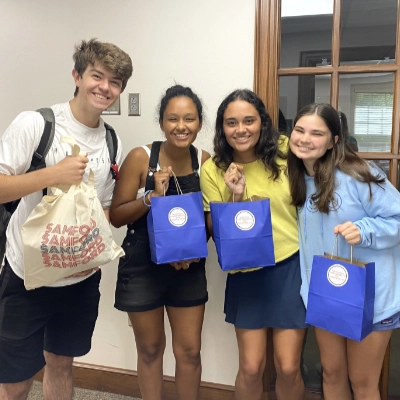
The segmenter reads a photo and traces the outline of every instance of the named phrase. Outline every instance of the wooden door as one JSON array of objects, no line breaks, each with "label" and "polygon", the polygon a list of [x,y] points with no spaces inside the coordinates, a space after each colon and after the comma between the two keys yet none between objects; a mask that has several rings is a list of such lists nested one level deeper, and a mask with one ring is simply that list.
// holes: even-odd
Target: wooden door
[{"label": "wooden door", "polygon": [[[329,102],[346,117],[351,135],[356,142],[359,155],[363,158],[376,161],[386,173],[390,181],[399,189],[400,65],[399,0],[329,0],[325,1],[297,0],[256,0],[254,90],[263,99],[276,125],[283,117],[284,129],[291,132],[293,117],[302,106],[311,102]],[[388,345],[381,378],[381,399],[400,398],[400,388],[389,376],[394,375],[400,361],[390,356],[397,347]],[[268,361],[264,377],[265,389],[273,399],[274,374],[271,339],[268,343]],[[320,383],[306,389],[309,398],[321,397]],[[315,351],[315,343],[309,334],[305,354]],[[313,370],[318,379],[318,362]],[[396,342],[399,335],[396,330],[392,340]],[[323,5],[327,5],[327,9],[318,9]]]}]

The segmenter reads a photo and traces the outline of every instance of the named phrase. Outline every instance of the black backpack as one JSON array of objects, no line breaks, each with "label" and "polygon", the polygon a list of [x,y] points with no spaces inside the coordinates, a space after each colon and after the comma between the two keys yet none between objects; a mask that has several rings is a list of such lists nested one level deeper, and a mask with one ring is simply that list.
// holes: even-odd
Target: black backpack
[{"label": "black backpack", "polygon": [[[45,158],[52,144],[55,130],[55,119],[53,110],[50,108],[42,108],[37,110],[43,117],[45,121],[45,125],[39,145],[33,155],[30,167],[27,172],[38,170],[46,167]],[[7,203],[0,204],[0,267],[4,256],[6,241],[6,231],[10,218],[19,205],[20,199],[18,199]],[[118,147],[118,140],[114,129],[106,123],[104,123],[106,130],[106,140],[111,163],[110,169],[113,179],[119,180],[118,167],[116,163],[116,158]],[[43,189],[43,195],[46,195],[46,189]]]}]

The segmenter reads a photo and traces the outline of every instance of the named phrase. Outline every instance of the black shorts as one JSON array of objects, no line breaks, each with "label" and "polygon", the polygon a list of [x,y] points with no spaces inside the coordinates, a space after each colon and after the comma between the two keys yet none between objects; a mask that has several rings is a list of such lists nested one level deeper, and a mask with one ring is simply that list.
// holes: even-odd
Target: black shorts
[{"label": "black shorts", "polygon": [[81,356],[89,352],[91,345],[91,340],[97,317],[100,296],[99,287],[101,271],[95,273],[87,279],[76,284],[62,287],[44,287],[28,291],[24,287],[23,280],[17,276],[6,261],[0,277],[0,383],[12,383],[21,382],[31,378],[45,366],[43,350],[59,355],[71,357]]},{"label": "black shorts", "polygon": [[125,238],[122,246],[125,252],[125,256],[121,258],[119,262],[115,301],[115,307],[121,311],[134,312],[149,311],[163,306],[180,307],[191,307],[204,304],[208,301],[207,285],[205,269],[205,259],[201,259],[198,263],[192,263],[188,269],[175,270],[170,264],[156,264],[151,261],[150,250],[148,238],[130,234]]}]

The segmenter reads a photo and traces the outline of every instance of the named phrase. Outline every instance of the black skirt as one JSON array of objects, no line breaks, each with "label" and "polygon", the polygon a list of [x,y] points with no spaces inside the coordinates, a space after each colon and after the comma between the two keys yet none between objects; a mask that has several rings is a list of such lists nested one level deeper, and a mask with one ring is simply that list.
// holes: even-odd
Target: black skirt
[{"label": "black skirt", "polygon": [[283,329],[297,329],[306,328],[305,319],[305,308],[300,295],[301,278],[298,252],[272,267],[265,267],[254,271],[231,273],[227,276],[224,311],[226,315],[226,322],[232,323],[236,328],[249,329],[259,329],[267,327]]}]

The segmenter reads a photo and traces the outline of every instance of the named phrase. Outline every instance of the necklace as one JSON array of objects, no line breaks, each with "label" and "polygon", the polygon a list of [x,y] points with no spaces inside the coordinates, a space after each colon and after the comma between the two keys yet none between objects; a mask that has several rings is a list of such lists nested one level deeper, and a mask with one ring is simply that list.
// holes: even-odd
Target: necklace
[{"label": "necklace", "polygon": [[[173,173],[174,172],[176,176],[182,176],[182,174],[185,170],[187,166],[186,162],[185,162],[183,167],[178,170],[173,169]],[[165,151],[165,142],[163,142],[161,146],[161,149],[164,156],[167,160],[172,161],[172,159],[168,156],[167,155]],[[190,166],[192,165],[191,162],[191,156],[190,159]],[[189,153],[190,155],[190,152]]]}]

